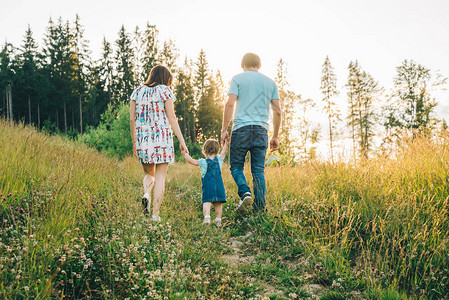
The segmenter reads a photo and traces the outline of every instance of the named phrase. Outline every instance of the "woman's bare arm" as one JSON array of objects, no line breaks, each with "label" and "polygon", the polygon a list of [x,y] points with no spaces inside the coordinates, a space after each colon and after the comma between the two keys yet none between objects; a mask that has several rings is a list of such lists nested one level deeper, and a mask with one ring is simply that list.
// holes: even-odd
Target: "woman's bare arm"
[{"label": "woman's bare arm", "polygon": [[133,100],[131,100],[130,103],[130,126],[131,134],[133,145],[133,154],[136,155],[137,155],[136,150],[136,135],[135,120],[136,106],[136,102]]},{"label": "woman's bare arm", "polygon": [[188,150],[186,145],[182,134],[174,111],[174,101],[172,100],[168,100],[166,101],[165,102],[165,109],[168,121],[174,133],[177,137],[180,143],[180,147],[182,154],[187,153],[188,153]]}]

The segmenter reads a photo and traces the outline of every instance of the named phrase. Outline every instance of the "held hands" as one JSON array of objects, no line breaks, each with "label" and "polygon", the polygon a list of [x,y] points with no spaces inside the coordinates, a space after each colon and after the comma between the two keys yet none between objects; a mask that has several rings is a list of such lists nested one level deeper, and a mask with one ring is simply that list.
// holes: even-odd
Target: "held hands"
[{"label": "held hands", "polygon": [[183,142],[184,143],[180,143],[180,147],[181,153],[184,157],[186,155],[184,154],[189,154],[188,148],[187,147],[185,143]]},{"label": "held hands", "polygon": [[221,138],[221,142],[222,148],[225,144],[225,143],[229,144],[230,140],[229,134],[228,134],[227,130],[223,131],[222,130]]},{"label": "held hands", "polygon": [[270,152],[273,152],[279,149],[279,141],[277,137],[272,137],[271,141],[270,139],[270,145],[269,143],[270,148]]}]

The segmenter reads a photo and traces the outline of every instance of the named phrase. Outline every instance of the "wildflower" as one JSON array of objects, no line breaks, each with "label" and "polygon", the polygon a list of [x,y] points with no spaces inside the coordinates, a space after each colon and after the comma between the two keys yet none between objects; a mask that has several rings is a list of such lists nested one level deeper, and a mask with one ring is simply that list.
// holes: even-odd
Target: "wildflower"
[{"label": "wildflower", "polygon": [[29,287],[28,286],[24,286],[24,289],[27,293],[29,291]]}]

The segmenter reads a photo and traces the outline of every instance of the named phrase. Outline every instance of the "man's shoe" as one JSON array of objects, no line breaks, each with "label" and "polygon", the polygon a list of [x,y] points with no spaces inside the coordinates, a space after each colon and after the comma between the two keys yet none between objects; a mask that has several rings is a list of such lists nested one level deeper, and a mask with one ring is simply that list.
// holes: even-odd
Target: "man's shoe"
[{"label": "man's shoe", "polygon": [[248,211],[250,206],[252,205],[253,200],[250,192],[247,192],[242,195],[242,196],[238,207],[236,211],[239,213],[244,213]]}]

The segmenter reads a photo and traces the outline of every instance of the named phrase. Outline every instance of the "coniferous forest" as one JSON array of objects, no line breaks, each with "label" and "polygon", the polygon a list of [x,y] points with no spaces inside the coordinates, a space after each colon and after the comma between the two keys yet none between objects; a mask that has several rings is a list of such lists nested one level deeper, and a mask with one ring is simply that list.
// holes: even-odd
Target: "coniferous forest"
[{"label": "coniferous forest", "polygon": [[[77,14],[74,20],[49,20],[43,40],[37,42],[29,25],[20,45],[4,44],[1,49],[0,60],[0,115],[8,119],[31,124],[39,129],[80,139],[88,144],[113,155],[123,156],[130,153],[131,143],[122,137],[128,129],[127,108],[128,98],[134,88],[143,82],[153,66],[162,63],[171,69],[175,77],[173,89],[177,99],[175,107],[181,129],[190,146],[199,151],[198,142],[211,137],[218,138],[229,79],[223,79],[219,70],[214,70],[208,63],[206,54],[202,49],[196,58],[185,57],[172,39],[160,40],[157,26],[149,23],[143,28],[128,29],[121,25],[115,41],[102,40],[100,57],[92,57],[90,47],[95,41],[86,40],[80,18]],[[321,91],[322,99],[305,99],[292,89],[288,81],[286,62],[280,58],[274,78],[279,88],[283,112],[280,136],[281,147],[280,154],[289,162],[317,158],[316,148],[321,139],[328,140],[330,159],[334,161],[336,144],[344,139],[351,147],[354,157],[369,157],[372,153],[390,154],[402,138],[430,133],[437,128],[447,128],[445,121],[436,117],[434,110],[438,103],[434,93],[446,86],[447,78],[410,59],[404,59],[401,65],[396,67],[397,73],[393,80],[393,89],[388,91],[355,59],[348,63],[348,78],[337,81],[330,59],[326,57],[322,66]],[[325,125],[316,123],[312,113],[317,111],[324,114],[328,121]],[[346,103],[344,108],[334,100],[336,96],[343,97]]]}]

